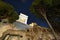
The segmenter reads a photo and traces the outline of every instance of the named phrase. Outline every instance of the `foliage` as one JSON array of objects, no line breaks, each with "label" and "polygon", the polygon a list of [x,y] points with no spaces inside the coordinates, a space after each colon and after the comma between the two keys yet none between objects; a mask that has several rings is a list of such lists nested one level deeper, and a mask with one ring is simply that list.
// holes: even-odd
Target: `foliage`
[{"label": "foliage", "polygon": [[[44,8],[44,9],[49,7],[52,6],[52,0],[34,0],[34,3],[33,1],[31,8],[30,6],[30,11],[35,14],[35,15],[40,18],[40,14],[37,14],[38,12],[37,13],[35,7],[39,7],[36,9]],[[37,15],[38,15],[39,16],[37,16]]]},{"label": "foliage", "polygon": [[56,5],[60,4],[60,0],[34,0],[34,1],[31,6],[30,9],[31,12],[37,15],[41,16],[38,14],[35,13],[37,13],[39,12],[36,12],[36,8],[34,7],[38,7],[38,9],[44,8],[46,12],[47,10],[47,9]]},{"label": "foliage", "polygon": [[[53,27],[55,28],[56,30],[56,28],[57,27],[58,30],[59,27],[58,27],[56,25],[59,25],[60,22],[58,20],[58,22],[54,19],[60,18],[60,7],[59,9],[60,5],[60,0],[34,0],[34,1],[31,6],[30,9],[30,11],[34,14],[39,18],[42,17],[43,18],[41,14],[41,12],[46,14],[46,15],[48,19],[51,23],[53,25],[54,25]],[[58,13],[58,11],[59,11],[59,12]],[[56,26],[56,27],[55,27],[54,26],[55,26]]]},{"label": "foliage", "polygon": [[7,18],[9,21],[11,23],[15,21],[19,18],[17,13],[12,6],[12,5],[9,4],[4,2],[0,1],[0,20],[3,19]]},{"label": "foliage", "polygon": [[54,29],[57,29],[59,32],[60,28],[60,24],[59,26],[60,22],[60,5],[59,7],[60,3],[59,5],[56,5],[48,9],[47,14],[46,12],[48,20],[50,21]]}]

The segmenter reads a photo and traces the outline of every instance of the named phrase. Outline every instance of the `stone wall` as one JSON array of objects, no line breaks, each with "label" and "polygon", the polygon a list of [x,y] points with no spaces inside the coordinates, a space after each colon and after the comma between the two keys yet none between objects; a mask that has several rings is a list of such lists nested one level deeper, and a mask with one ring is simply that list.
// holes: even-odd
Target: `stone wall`
[{"label": "stone wall", "polygon": [[2,36],[0,38],[2,40],[5,35],[5,38],[7,34],[8,36],[8,37],[4,39],[13,40],[53,40],[54,38],[53,34],[52,34],[50,29],[43,27],[39,26],[35,23],[33,23],[29,25],[30,27],[31,28],[27,28],[24,30],[16,30],[15,26],[9,24],[7,25],[2,25],[4,26],[0,28],[1,29],[0,32],[0,36],[2,33]]}]

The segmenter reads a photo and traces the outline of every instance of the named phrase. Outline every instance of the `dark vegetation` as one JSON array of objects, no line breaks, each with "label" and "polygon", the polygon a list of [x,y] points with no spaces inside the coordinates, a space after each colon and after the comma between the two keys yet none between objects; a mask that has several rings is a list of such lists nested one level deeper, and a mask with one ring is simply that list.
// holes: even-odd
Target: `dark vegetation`
[{"label": "dark vegetation", "polygon": [[17,13],[14,9],[12,5],[9,4],[2,1],[0,1],[0,20],[4,19],[8,19],[9,23],[12,23],[16,21],[19,17]]},{"label": "dark vegetation", "polygon": [[[60,24],[59,26],[60,22],[60,0],[34,0],[34,1],[31,6],[30,9],[30,11],[34,14],[39,18],[42,18],[43,21],[45,17],[46,17],[52,26],[54,30],[60,32]],[[43,18],[43,16],[44,16],[44,17]]]}]

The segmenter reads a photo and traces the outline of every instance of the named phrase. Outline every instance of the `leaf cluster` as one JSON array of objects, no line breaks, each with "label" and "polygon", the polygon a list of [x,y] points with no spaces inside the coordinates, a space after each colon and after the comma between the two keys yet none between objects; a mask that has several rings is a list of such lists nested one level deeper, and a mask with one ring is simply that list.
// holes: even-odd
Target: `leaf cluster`
[{"label": "leaf cluster", "polygon": [[19,17],[17,13],[12,6],[12,5],[9,4],[4,2],[0,1],[0,20],[7,18],[8,19],[10,23],[12,23],[18,19]]},{"label": "leaf cluster", "polygon": [[[53,27],[53,28],[57,29],[55,28],[59,29],[60,24],[59,26],[60,22],[59,19],[60,21],[60,0],[34,0],[34,1],[31,6],[30,9],[31,12],[37,16],[35,17],[41,18],[42,17],[43,18],[40,12],[42,11],[41,8],[44,10],[48,19],[51,23]],[[39,10],[36,10],[37,9]],[[57,28],[57,26],[58,26],[58,27]]]}]

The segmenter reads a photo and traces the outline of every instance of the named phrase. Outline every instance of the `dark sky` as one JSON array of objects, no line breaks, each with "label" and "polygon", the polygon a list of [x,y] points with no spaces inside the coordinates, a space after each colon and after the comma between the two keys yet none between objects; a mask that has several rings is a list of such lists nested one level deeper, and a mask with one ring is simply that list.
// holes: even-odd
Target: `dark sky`
[{"label": "dark sky", "polygon": [[41,18],[39,19],[35,17],[35,15],[30,12],[29,9],[32,4],[33,0],[4,0],[4,2],[11,4],[15,9],[18,13],[19,15],[19,13],[23,13],[29,16],[28,20],[28,24],[33,23],[31,22],[36,22],[38,25],[48,27],[48,26],[45,20],[43,22],[39,21],[41,20]]}]

